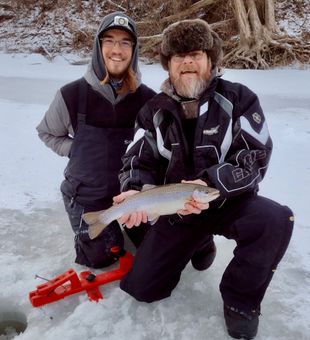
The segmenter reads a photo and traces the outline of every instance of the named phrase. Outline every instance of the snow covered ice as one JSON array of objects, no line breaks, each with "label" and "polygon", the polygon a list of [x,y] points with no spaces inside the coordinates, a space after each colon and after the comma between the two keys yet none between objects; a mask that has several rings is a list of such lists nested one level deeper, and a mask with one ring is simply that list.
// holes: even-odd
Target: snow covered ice
[{"label": "snow covered ice", "polygon": [[[170,298],[150,304],[137,302],[118,288],[118,281],[101,287],[104,298],[98,303],[90,302],[84,292],[40,308],[32,308],[27,294],[45,281],[35,278],[36,274],[46,278],[52,278],[72,268],[79,272],[87,269],[74,263],[73,236],[62,202],[59,188],[67,160],[56,155],[39,140],[35,128],[43,116],[57,89],[64,84],[83,76],[87,66],[72,66],[63,57],[58,57],[51,63],[38,55],[14,55],[0,54],[0,154],[1,158],[0,179],[1,184],[0,199],[0,262],[2,272],[0,278],[0,304],[9,302],[25,313],[28,320],[28,326],[25,332],[13,338],[19,340],[57,339],[72,340],[97,340],[101,339],[118,340],[189,340],[217,340],[230,339],[225,330],[222,308],[222,302],[218,287],[223,272],[232,255],[234,242],[216,236],[218,251],[215,262],[211,268],[203,272],[195,271],[189,263],[184,271],[179,284]],[[261,194],[287,205],[294,211],[296,219],[294,233],[286,254],[279,266],[263,301],[257,340],[273,340],[310,339],[310,218],[309,199],[310,177],[310,70],[296,70],[287,68],[267,71],[237,70],[226,70],[224,79],[244,83],[258,94],[267,118],[274,145],[272,160],[265,179],[261,185]],[[166,75],[159,65],[141,65],[144,83],[158,91]]]}]

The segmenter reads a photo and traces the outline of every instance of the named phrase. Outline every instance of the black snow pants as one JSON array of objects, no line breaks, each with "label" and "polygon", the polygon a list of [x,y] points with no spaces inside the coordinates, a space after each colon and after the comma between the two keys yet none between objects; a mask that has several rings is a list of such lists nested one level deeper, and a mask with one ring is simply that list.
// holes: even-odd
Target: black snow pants
[{"label": "black snow pants", "polygon": [[276,268],[286,250],[290,240],[293,228],[293,215],[290,209],[266,198],[252,194],[246,194],[228,201],[219,209],[206,210],[199,215],[189,215],[181,218],[176,215],[160,218],[156,224],[150,228],[137,251],[132,269],[121,281],[119,287],[140,301],[150,302],[168,297],[179,282],[181,273],[195,252],[211,234],[224,236],[229,239],[233,239],[237,242],[234,251],[234,256],[224,272],[220,285],[220,289],[224,303],[244,311],[248,312],[259,307]]},{"label": "black snow pants", "polygon": [[88,235],[88,226],[82,219],[82,215],[84,212],[84,207],[76,201],[72,202],[70,198],[63,193],[63,200],[75,237],[74,241],[75,245],[76,257],[75,262],[79,264],[94,268],[102,268],[110,265],[117,260],[111,251],[112,246],[118,246],[123,249],[124,243],[123,234],[117,221],[113,221],[97,238],[91,240]]}]

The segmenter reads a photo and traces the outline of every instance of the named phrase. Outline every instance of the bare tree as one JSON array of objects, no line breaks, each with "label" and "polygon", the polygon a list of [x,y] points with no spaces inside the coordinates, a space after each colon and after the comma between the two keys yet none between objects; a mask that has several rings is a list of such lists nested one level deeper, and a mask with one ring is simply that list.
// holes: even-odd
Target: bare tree
[{"label": "bare tree", "polygon": [[277,26],[275,19],[275,11],[274,0],[233,0],[232,3],[239,30],[239,38],[229,53],[226,54],[223,60],[224,64],[237,67],[246,68],[260,68],[264,69],[271,66],[284,65],[296,61],[300,61],[308,64],[310,60],[310,44],[300,40],[281,33]]},{"label": "bare tree", "polygon": [[[209,21],[210,13],[223,13],[223,9],[231,7],[231,16],[222,18],[219,16],[211,23],[211,27],[217,31],[224,39],[224,49],[226,54],[223,59],[223,65],[231,67],[244,68],[264,69],[273,66],[286,65],[296,61],[303,63],[310,63],[310,43],[296,37],[291,37],[279,30],[275,18],[275,4],[274,0],[232,0],[228,1],[216,0],[201,0],[195,2],[172,15],[163,16],[156,22],[150,18],[146,21],[138,23],[140,26],[157,27],[157,31],[141,37],[140,41],[142,46],[142,55],[151,57],[156,55],[158,43],[160,42],[162,29],[172,22],[178,20],[197,16],[205,18]],[[235,35],[232,31],[232,27],[238,28]],[[140,32],[147,32],[144,28]],[[208,10],[212,5],[212,11]],[[175,6],[177,6],[177,0]]]},{"label": "bare tree", "polygon": [[[0,19],[1,25],[0,34],[2,39],[6,39],[7,35],[11,36],[10,45],[6,44],[8,50],[17,51],[17,44],[13,41],[18,41],[18,48],[38,52],[53,57],[63,49],[82,52],[88,54],[92,48],[93,36],[102,17],[112,11],[121,10],[133,17],[137,23],[141,55],[148,61],[158,60],[158,46],[161,40],[161,32],[171,23],[179,20],[199,17],[206,20],[215,31],[219,34],[223,41],[224,57],[222,61],[223,66],[235,68],[249,68],[260,69],[291,64],[295,62],[302,64],[310,64],[310,34],[307,24],[309,22],[310,0],[176,0],[172,1],[152,0],[145,1],[137,0],[109,0],[103,1],[91,0],[87,1],[77,0],[0,0]],[[300,17],[300,34],[296,36],[290,36],[278,27],[277,21],[281,18],[287,19],[285,10]],[[39,45],[41,41],[51,41],[47,46]],[[23,25],[24,30],[13,30]],[[25,35],[34,39],[24,39]],[[29,44],[29,40],[38,42]],[[8,24],[12,29],[7,30]],[[275,13],[275,8],[280,10]]]}]

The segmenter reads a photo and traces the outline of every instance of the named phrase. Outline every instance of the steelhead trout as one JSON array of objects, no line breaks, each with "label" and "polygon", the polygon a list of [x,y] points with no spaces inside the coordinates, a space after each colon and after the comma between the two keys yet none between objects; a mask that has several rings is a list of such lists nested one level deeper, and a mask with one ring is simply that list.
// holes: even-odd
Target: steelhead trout
[{"label": "steelhead trout", "polygon": [[177,183],[158,186],[145,185],[141,192],[128,197],[120,203],[112,206],[106,210],[86,213],[82,215],[83,220],[89,225],[89,235],[90,239],[96,238],[102,231],[106,227],[114,220],[118,219],[125,214],[131,214],[138,211],[146,211],[148,219],[148,221],[155,223],[159,216],[174,214],[179,210],[184,208],[185,204],[194,198],[196,200],[201,203],[207,203],[217,198],[220,194],[218,190],[204,185],[189,183]]}]

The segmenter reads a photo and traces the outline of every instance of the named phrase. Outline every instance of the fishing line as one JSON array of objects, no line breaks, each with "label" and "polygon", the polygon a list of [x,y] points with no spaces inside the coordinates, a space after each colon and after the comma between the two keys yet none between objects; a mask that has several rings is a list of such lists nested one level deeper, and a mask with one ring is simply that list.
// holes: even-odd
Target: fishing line
[{"label": "fishing line", "polygon": [[[44,280],[48,282],[53,283],[53,281],[49,279],[43,277],[36,274],[35,275],[35,279],[39,278],[40,279]],[[62,285],[59,286],[61,287],[65,290],[67,289],[66,286]],[[50,291],[47,295],[52,294],[50,293],[54,292],[57,287],[55,289]]]},{"label": "fishing line", "polygon": [[39,278],[40,279],[44,280],[48,282],[53,282],[49,279],[47,279],[36,274],[35,275],[35,279]]}]

